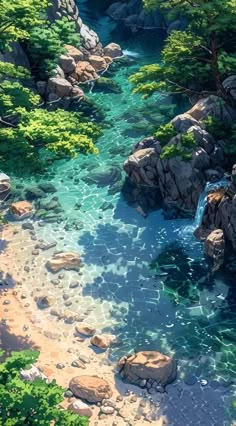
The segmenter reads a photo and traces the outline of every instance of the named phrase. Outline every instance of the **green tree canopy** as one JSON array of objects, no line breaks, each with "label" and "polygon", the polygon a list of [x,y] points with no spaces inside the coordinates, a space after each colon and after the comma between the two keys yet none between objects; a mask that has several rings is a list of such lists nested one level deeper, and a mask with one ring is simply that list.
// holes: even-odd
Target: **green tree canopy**
[{"label": "green tree canopy", "polygon": [[160,8],[166,10],[166,13],[178,16],[186,17],[188,23],[185,31],[173,31],[167,39],[163,52],[163,61],[161,65],[157,64],[144,66],[138,73],[131,76],[130,80],[135,86],[134,92],[141,93],[146,97],[149,96],[157,90],[162,90],[177,93],[187,93],[194,92],[198,93],[207,92],[217,94],[228,102],[229,98],[223,87],[222,82],[225,78],[235,71],[236,67],[235,42],[236,38],[236,0],[194,0],[193,2],[188,0],[144,0],[145,7],[149,9]]},{"label": "green tree canopy", "polygon": [[30,36],[29,34],[31,29],[35,26],[41,24],[46,19],[44,14],[46,9],[49,4],[49,0],[0,0],[0,51],[4,52],[11,49],[11,43],[16,41],[27,40]]},{"label": "green tree canopy", "polygon": [[[23,381],[20,376],[20,369],[26,369],[36,362],[39,355],[39,351],[26,350],[18,352],[14,352],[0,364],[0,426],[31,426],[35,425],[42,426],[50,426],[54,424],[58,426],[88,426],[88,418],[77,415],[59,408],[58,404],[63,401],[63,389],[56,384],[55,380],[49,383],[41,379],[38,379],[31,382]],[[2,351],[0,355],[4,355]]]}]

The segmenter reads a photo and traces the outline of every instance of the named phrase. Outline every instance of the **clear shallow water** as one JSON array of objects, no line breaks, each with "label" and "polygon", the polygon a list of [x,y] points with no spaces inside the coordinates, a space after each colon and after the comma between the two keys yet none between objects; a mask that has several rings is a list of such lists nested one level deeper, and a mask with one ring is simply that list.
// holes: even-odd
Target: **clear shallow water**
[{"label": "clear shallow water", "polygon": [[[92,92],[90,96],[106,111],[106,120],[110,125],[98,142],[99,155],[84,157],[69,161],[60,161],[50,168],[47,175],[23,182],[27,186],[32,186],[41,182],[50,181],[55,185],[60,202],[65,212],[61,223],[46,223],[45,227],[37,229],[41,237],[48,241],[58,240],[58,248],[77,251],[82,255],[84,264],[80,294],[81,306],[76,305],[77,292],[75,288],[72,310],[81,310],[83,303],[93,307],[89,320],[99,325],[101,332],[114,332],[123,343],[120,347],[112,349],[109,355],[112,360],[116,360],[123,354],[142,349],[159,350],[175,356],[179,363],[180,378],[192,373],[197,379],[218,380],[225,385],[235,378],[235,303],[232,290],[233,284],[227,277],[219,274],[212,276],[205,262],[201,246],[188,230],[194,221],[188,220],[165,220],[161,209],[151,211],[145,220],[135,209],[138,199],[146,208],[150,207],[140,194],[145,192],[145,188],[138,190],[128,188],[128,192],[123,190],[125,177],[121,167],[134,143],[150,133],[150,129],[164,119],[163,113],[171,115],[182,108],[173,106],[171,98],[158,95],[144,103],[139,96],[132,96],[128,77],[139,65],[157,60],[162,40],[148,44],[148,37],[141,35],[122,42],[122,47],[140,55],[130,67],[122,67],[112,76],[122,89],[121,94],[108,94]],[[63,306],[62,294],[48,282],[48,288],[57,295],[59,306]],[[152,196],[160,205],[158,192]],[[70,273],[71,281],[75,273]]]}]

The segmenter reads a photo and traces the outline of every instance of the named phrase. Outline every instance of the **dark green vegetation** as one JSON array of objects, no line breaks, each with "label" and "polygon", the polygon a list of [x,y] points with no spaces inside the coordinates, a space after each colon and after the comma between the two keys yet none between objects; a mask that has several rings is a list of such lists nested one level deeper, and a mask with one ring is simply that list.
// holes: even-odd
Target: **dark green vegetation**
[{"label": "dark green vegetation", "polygon": [[[0,158],[2,170],[13,170],[17,173],[28,170],[38,171],[43,167],[46,150],[50,152],[51,158],[63,157],[73,157],[80,153],[86,154],[91,153],[98,153],[94,143],[101,134],[100,128],[95,124],[87,120],[82,114],[67,112],[63,110],[57,110],[53,112],[48,112],[39,96],[32,89],[32,79],[31,72],[21,67],[17,67],[9,63],[0,62]],[[72,44],[79,47],[80,37],[75,31],[75,22],[70,22],[65,17],[50,24],[46,18],[46,9],[49,1],[18,0],[11,2],[3,0],[0,5],[0,49],[2,53],[11,51],[11,43],[18,41],[24,43],[30,59],[33,77],[46,78],[51,75],[57,64],[60,55],[65,51],[64,44]]]},{"label": "dark green vegetation", "polygon": [[39,355],[39,351],[27,350],[19,352],[14,352],[6,358],[0,350],[0,354],[3,360],[0,364],[0,426],[29,426],[33,425],[50,426],[54,421],[57,426],[88,426],[88,419],[85,417],[81,417],[68,411],[62,410],[58,406],[63,400],[63,389],[57,385],[55,381],[48,383],[41,379],[37,379],[32,382],[28,381],[23,381],[20,376],[20,370],[28,368],[37,361]]},{"label": "dark green vegetation", "polygon": [[197,0],[193,2],[185,0],[144,0],[144,4],[147,9],[161,8],[173,22],[174,18],[185,17],[187,22],[186,29],[182,31],[173,31],[167,38],[163,51],[163,63],[148,65],[141,68],[139,72],[130,77],[130,81],[135,85],[134,93],[142,93],[144,97],[149,97],[154,91],[165,91],[173,93],[195,94],[217,94],[227,102],[232,103],[221,82],[236,70],[235,46],[236,28],[236,0]]}]

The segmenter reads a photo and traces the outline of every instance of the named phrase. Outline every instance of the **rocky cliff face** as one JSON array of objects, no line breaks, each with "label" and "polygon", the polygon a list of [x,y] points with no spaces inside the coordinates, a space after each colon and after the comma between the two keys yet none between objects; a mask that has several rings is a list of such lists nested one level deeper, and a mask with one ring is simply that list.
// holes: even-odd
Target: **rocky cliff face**
[{"label": "rocky cliff face", "polygon": [[51,21],[53,21],[63,16],[70,18],[76,22],[77,30],[79,31],[85,48],[92,52],[98,52],[101,50],[101,46],[98,35],[92,30],[87,27],[82,21],[79,15],[79,11],[76,5],[74,0],[53,0],[51,6],[48,11],[48,16]]},{"label": "rocky cliff face", "polygon": [[[217,97],[212,96],[199,100],[193,108],[186,113],[175,117],[171,122],[176,131],[176,135],[164,146],[169,147],[173,146],[177,149],[182,147],[182,136],[191,133],[194,137],[195,144],[190,148],[185,148],[185,152],[189,155],[187,160],[179,155],[173,156],[173,158],[162,158],[162,152],[163,148],[158,140],[154,138],[148,138],[135,145],[133,153],[124,164],[124,169],[133,182],[138,185],[155,186],[159,186],[165,203],[167,206],[189,211],[195,211],[198,203],[199,197],[207,182],[215,182],[222,178],[224,174],[225,158],[225,142],[221,140],[215,140],[213,136],[207,132],[203,120],[211,115],[215,117],[228,126],[232,126],[236,118],[236,111],[231,108],[227,105],[222,105]],[[231,77],[225,81],[225,87],[232,92],[236,77]]]}]

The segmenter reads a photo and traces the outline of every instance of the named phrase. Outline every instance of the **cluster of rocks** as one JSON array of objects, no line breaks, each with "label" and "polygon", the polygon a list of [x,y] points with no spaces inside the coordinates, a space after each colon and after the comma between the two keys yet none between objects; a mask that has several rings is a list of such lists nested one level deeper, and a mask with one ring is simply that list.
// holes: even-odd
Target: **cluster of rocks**
[{"label": "cluster of rocks", "polygon": [[125,1],[116,1],[111,4],[107,11],[108,15],[112,17],[114,20],[123,21],[126,26],[130,27],[134,30],[138,28],[148,29],[161,28],[166,28],[165,20],[162,14],[158,11],[148,12],[143,9],[143,5],[141,0],[129,0]]},{"label": "cluster of rocks", "polygon": [[120,46],[114,43],[111,43],[105,47],[100,49],[99,53],[92,53],[82,46],[80,49],[70,45],[65,45],[66,53],[60,56],[58,65],[54,72],[54,76],[47,81],[37,81],[37,89],[41,96],[51,103],[58,101],[61,98],[72,98],[75,100],[79,100],[84,98],[84,94],[82,89],[77,85],[97,80],[101,74],[108,68],[115,58],[119,58],[123,55]]},{"label": "cluster of rocks", "polygon": [[236,165],[234,165],[232,170],[231,181],[226,188],[222,188],[210,193],[207,197],[206,204],[201,225],[195,230],[195,236],[202,241],[204,241],[204,245],[205,251],[211,262],[212,269],[217,271],[224,262],[224,258],[226,245],[227,241],[235,251],[236,249]]},{"label": "cluster of rocks", "polygon": [[177,19],[171,22],[166,15],[162,13],[159,9],[152,11],[147,11],[143,8],[143,4],[142,0],[126,0],[124,1],[116,1],[112,2],[107,11],[109,16],[116,21],[122,21],[125,26],[129,27],[132,31],[136,31],[139,29],[144,29],[148,30],[153,29],[165,29],[168,33],[174,30],[181,30],[185,29],[186,25],[186,20],[180,17]]},{"label": "cluster of rocks", "polygon": [[[158,352],[152,351],[141,352],[121,358],[117,366],[121,377],[126,381],[147,389],[149,394],[153,394],[158,392],[163,393],[166,385],[174,381],[177,373],[176,362],[172,359]],[[97,404],[100,408],[100,414],[111,415],[115,413],[123,417],[122,410],[118,410],[116,401],[112,399],[113,393],[111,386],[106,380],[97,376],[81,375],[72,378],[69,384],[69,390],[65,393],[69,396],[78,398],[69,403],[68,409],[76,413],[90,417],[93,413],[90,404]],[[118,396],[117,401],[122,400]],[[133,403],[137,398],[133,397]]]},{"label": "cluster of rocks", "polygon": [[[158,140],[153,137],[146,138],[134,146],[132,155],[124,162],[124,170],[133,182],[138,185],[143,185],[151,187],[159,186],[161,192],[166,206],[188,212],[195,212],[199,198],[207,182],[215,182],[221,179],[225,172],[224,168],[226,164],[225,147],[225,142],[222,140],[216,140],[207,130],[203,120],[210,116],[214,116],[226,126],[231,126],[236,118],[236,110],[225,104],[219,103],[219,99],[215,96],[211,96],[200,100],[186,113],[176,116],[171,122],[176,133],[165,146],[174,146],[181,148],[182,139],[182,135],[191,133],[194,137],[195,143],[193,147],[184,149],[190,156],[189,161],[184,160],[180,155],[172,158],[160,158],[163,148]],[[225,80],[224,85],[226,89],[232,92],[236,75]]]}]

